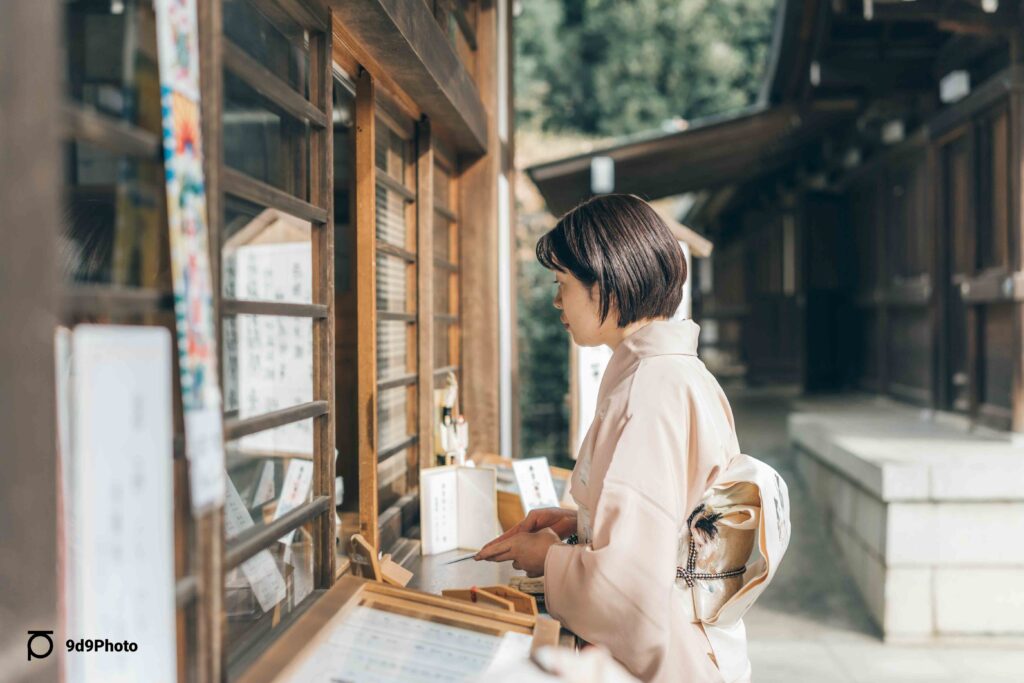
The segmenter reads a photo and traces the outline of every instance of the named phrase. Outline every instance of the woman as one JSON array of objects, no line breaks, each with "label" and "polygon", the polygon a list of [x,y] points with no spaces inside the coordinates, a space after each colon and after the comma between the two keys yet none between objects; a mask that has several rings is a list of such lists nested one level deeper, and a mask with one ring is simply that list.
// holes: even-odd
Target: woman
[{"label": "woman", "polygon": [[512,561],[514,567],[545,578],[545,600],[549,613],[588,642],[604,646],[637,677],[645,681],[725,682],[703,628],[686,609],[687,594],[677,588],[678,548],[690,515],[717,476],[739,452],[731,409],[722,389],[697,356],[698,327],[693,321],[670,321],[680,304],[687,269],[680,246],[654,210],[639,198],[627,195],[607,195],[588,200],[564,216],[537,244],[537,259],[555,274],[558,290],[553,302],[573,340],[581,346],[607,345],[614,350],[600,385],[595,416],[579,452],[570,486],[579,510],[545,509],[531,512],[526,519],[485,546],[476,556],[477,560]]}]

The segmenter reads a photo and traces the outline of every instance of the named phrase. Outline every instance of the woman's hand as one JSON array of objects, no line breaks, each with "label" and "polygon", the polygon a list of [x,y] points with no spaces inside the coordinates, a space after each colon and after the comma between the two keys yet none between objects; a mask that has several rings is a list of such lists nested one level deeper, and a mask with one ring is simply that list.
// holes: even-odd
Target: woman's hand
[{"label": "woman's hand", "polygon": [[477,557],[490,549],[492,545],[504,541],[517,534],[538,532],[543,529],[550,528],[562,539],[566,538],[577,531],[577,511],[554,507],[536,509],[532,511],[521,521],[510,528],[483,547]]},{"label": "woman's hand", "polygon": [[475,556],[475,560],[486,560],[498,562],[512,560],[514,569],[524,570],[530,578],[543,576],[546,555],[549,548],[560,541],[558,535],[549,527],[536,532],[524,532],[515,534],[503,540],[499,537],[490,543]]}]

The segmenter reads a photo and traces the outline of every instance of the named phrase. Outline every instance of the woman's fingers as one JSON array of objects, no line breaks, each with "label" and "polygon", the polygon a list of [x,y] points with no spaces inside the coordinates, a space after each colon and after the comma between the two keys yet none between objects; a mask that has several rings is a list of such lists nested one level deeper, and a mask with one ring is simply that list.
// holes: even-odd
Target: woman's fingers
[{"label": "woman's fingers", "polygon": [[478,560],[487,559],[500,547],[507,544],[507,539],[502,537],[497,537],[483,546],[474,557]]},{"label": "woman's fingers", "polygon": [[499,552],[487,558],[489,561],[496,562],[502,562],[515,559],[515,553],[512,548],[504,548]]},{"label": "woman's fingers", "polygon": [[496,556],[509,552],[511,549],[511,544],[507,542],[492,541],[492,542],[479,551],[475,558],[478,560],[488,560],[497,561]]}]

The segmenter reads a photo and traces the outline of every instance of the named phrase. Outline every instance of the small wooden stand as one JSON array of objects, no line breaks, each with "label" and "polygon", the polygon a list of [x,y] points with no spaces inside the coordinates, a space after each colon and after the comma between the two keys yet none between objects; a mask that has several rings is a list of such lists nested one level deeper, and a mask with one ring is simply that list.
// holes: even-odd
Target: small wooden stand
[{"label": "small wooden stand", "polygon": [[405,588],[413,576],[411,572],[392,560],[390,555],[386,554],[379,558],[376,551],[365,539],[361,534],[356,534],[351,537],[351,560],[359,575],[365,578],[391,585]]},{"label": "small wooden stand", "polygon": [[443,596],[491,607],[503,611],[519,613],[528,616],[537,617],[539,613],[535,597],[508,586],[502,585],[479,588],[474,586],[468,589],[449,589],[441,591]]}]

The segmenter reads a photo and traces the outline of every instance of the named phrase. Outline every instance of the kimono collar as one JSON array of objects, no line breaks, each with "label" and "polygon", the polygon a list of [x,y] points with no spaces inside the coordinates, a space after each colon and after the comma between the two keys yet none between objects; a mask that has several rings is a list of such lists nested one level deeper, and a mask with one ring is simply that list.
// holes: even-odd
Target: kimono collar
[{"label": "kimono collar", "polygon": [[697,356],[697,344],[700,328],[694,321],[688,319],[680,321],[667,320],[651,322],[624,339],[614,351],[603,376],[599,390],[599,400],[628,374],[633,371],[642,359],[653,356],[666,355]]},{"label": "kimono collar", "polygon": [[693,320],[688,319],[680,321],[666,320],[653,321],[635,332],[622,341],[613,355],[618,355],[620,351],[642,358],[659,355],[697,355],[697,343],[700,328]]}]

